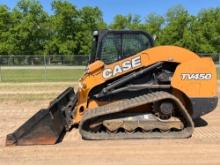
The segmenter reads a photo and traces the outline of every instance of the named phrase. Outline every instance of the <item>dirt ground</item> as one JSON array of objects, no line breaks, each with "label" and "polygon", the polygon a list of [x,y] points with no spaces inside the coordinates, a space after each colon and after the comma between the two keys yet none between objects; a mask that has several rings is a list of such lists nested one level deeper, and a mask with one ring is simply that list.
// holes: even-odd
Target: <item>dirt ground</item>
[{"label": "dirt ground", "polygon": [[[126,165],[143,164],[165,164],[169,165],[184,164],[206,164],[208,165],[213,164],[220,165],[220,103],[214,112],[204,116],[201,120],[196,121],[196,127],[192,138],[181,140],[125,140],[103,141],[88,141],[82,140],[78,132],[78,130],[74,129],[69,133],[67,133],[62,143],[49,146],[39,146],[5,147],[5,136],[14,130],[41,108],[46,107],[51,98],[55,97],[60,92],[68,86],[72,85],[76,86],[76,84],[68,83],[24,83],[10,84],[5,83],[0,85],[0,165],[8,164],[7,165],[17,164],[15,165],[37,164],[41,165],[44,164],[48,165],[65,164],[75,164],[79,165],[84,164],[95,164],[99,165],[112,164]],[[220,93],[220,81],[218,92]]]}]

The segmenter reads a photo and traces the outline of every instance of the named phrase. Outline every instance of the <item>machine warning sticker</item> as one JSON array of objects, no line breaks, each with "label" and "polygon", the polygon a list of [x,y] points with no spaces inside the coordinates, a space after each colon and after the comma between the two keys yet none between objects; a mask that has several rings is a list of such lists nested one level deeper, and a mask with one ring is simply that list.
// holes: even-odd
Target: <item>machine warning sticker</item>
[{"label": "machine warning sticker", "polygon": [[184,80],[210,80],[212,78],[212,74],[210,73],[182,73],[181,75],[181,79]]}]

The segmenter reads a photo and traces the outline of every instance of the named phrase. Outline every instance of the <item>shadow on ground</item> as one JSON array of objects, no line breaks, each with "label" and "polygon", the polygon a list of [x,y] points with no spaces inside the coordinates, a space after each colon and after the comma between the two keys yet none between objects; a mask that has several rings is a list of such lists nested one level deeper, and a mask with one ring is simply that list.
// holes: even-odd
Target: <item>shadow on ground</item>
[{"label": "shadow on ground", "polygon": [[205,120],[201,118],[198,118],[193,120],[194,122],[194,126],[197,127],[204,127],[208,125],[208,124]]}]

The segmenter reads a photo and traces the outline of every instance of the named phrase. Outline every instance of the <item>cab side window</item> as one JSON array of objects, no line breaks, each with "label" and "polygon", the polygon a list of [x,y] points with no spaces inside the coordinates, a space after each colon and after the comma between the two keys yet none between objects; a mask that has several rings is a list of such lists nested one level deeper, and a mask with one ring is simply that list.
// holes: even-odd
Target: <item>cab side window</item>
[{"label": "cab side window", "polygon": [[101,55],[101,59],[104,63],[109,64],[114,62],[118,60],[121,53],[121,38],[119,34],[108,34],[104,40],[102,42]]},{"label": "cab side window", "polygon": [[123,58],[128,57],[132,55],[134,55],[150,47],[150,43],[148,39],[145,35],[141,34],[123,34],[122,41],[123,45],[122,43],[122,56]]}]

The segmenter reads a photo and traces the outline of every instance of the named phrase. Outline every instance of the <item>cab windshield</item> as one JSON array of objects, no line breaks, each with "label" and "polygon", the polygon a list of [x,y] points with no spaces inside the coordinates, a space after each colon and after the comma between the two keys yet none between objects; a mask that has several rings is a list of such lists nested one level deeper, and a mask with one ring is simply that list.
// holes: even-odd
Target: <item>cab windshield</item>
[{"label": "cab windshield", "polygon": [[100,58],[105,64],[109,64],[127,57],[137,54],[137,53],[149,48],[152,47],[151,41],[150,40],[145,34],[141,33],[126,33],[122,34],[118,33],[108,33],[104,38],[102,41],[101,48],[101,54]]}]

